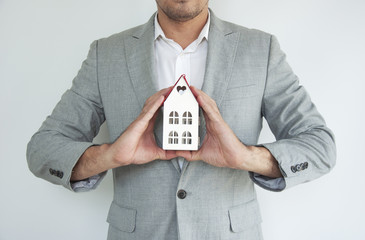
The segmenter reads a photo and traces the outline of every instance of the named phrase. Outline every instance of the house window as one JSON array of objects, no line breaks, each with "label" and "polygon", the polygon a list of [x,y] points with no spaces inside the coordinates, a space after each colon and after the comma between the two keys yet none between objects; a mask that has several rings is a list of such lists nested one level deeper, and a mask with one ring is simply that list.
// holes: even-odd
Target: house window
[{"label": "house window", "polygon": [[182,136],[182,144],[192,144],[192,136],[190,132],[186,131],[185,131]]},{"label": "house window", "polygon": [[169,134],[168,143],[171,144],[178,144],[178,133],[175,131],[171,131]]},{"label": "house window", "polygon": [[192,114],[189,112],[184,112],[182,119],[182,124],[183,124],[187,125],[185,124],[191,125],[192,123]]},{"label": "house window", "polygon": [[177,112],[176,111],[172,111],[169,115],[169,124],[179,124],[179,116]]}]

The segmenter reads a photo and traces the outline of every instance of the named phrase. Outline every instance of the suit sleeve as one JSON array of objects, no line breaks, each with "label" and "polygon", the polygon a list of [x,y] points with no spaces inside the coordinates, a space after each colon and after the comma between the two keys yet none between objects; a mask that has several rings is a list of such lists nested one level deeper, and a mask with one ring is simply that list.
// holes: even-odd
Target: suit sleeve
[{"label": "suit sleeve", "polygon": [[[102,103],[99,92],[97,76],[97,40],[91,44],[87,59],[83,62],[82,66],[78,74],[73,81],[72,87],[64,93],[61,99],[56,106],[51,115],[47,117],[38,131],[33,136],[28,144],[27,151],[27,159],[30,170],[38,177],[42,178],[55,184],[62,185],[68,189],[73,190],[70,180],[72,169],[86,149],[93,145],[92,140],[97,134],[101,125],[105,119]],[[96,186],[98,181],[100,181],[105,173],[99,175],[91,179],[86,179],[84,183],[94,183],[93,186]]]},{"label": "suit sleeve", "polygon": [[336,156],[336,150],[334,136],[330,129],[328,129],[324,120],[315,107],[305,89],[299,85],[298,79],[286,61],[286,56],[281,50],[276,38],[272,35],[271,39],[269,60],[268,64],[266,85],[263,99],[262,112],[268,123],[270,128],[276,139],[274,143],[261,144],[268,149],[278,162],[284,179],[272,179],[253,173],[249,173],[255,183],[266,189],[274,191],[280,191],[286,188],[315,179],[330,171],[335,164]]}]

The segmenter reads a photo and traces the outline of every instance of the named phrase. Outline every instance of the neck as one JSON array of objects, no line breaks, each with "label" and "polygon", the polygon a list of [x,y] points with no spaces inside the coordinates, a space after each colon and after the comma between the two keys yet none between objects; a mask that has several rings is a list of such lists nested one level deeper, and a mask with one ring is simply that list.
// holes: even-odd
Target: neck
[{"label": "neck", "polygon": [[194,18],[187,21],[181,22],[171,19],[167,16],[158,8],[158,20],[161,27],[166,37],[175,41],[184,49],[188,46],[195,40],[197,39],[201,31],[205,25],[207,21],[208,17],[208,6],[199,15]]}]

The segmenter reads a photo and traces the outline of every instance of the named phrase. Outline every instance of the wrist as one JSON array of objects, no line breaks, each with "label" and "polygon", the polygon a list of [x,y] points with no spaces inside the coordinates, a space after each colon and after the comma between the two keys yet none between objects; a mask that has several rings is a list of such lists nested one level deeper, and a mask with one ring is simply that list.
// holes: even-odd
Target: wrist
[{"label": "wrist", "polygon": [[243,145],[242,152],[239,165],[239,169],[257,173],[265,176],[274,178],[283,177],[279,169],[278,163],[269,150],[264,147],[251,146],[247,146]]},{"label": "wrist", "polygon": [[256,148],[258,147],[252,146],[247,146],[243,144],[242,145],[239,158],[238,162],[238,166],[237,168],[241,170],[252,171],[254,170],[257,163],[257,159],[260,157],[257,155],[260,155],[260,150]]},{"label": "wrist", "polygon": [[109,144],[100,145],[92,146],[85,150],[72,170],[71,181],[77,181],[82,180],[100,173],[112,168],[111,161],[108,160],[108,156],[107,152],[109,148]]},{"label": "wrist", "polygon": [[111,169],[117,167],[121,165],[119,160],[118,162],[118,160],[116,152],[113,147],[113,144],[104,144],[99,146],[99,153],[98,155],[100,158],[99,162],[104,162],[108,167],[108,169]]}]

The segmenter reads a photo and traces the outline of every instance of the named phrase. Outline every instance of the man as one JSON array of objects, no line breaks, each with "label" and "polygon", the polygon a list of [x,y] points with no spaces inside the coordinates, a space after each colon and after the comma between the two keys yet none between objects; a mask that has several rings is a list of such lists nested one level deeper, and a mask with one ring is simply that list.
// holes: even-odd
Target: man
[{"label": "man", "polygon": [[[177,1],[173,0],[156,0],[158,11],[146,24],[94,42],[88,56],[74,81],[71,89],[66,92],[54,110],[28,144],[27,156],[30,169],[38,176],[74,191],[85,191],[96,188],[108,169],[113,169],[115,190],[107,221],[111,224],[107,239],[262,239],[260,224],[261,219],[253,182],[269,190],[278,191],[317,178],[330,170],[335,164],[335,148],[333,136],[308,96],[287,64],[274,36],[255,30],[251,30],[219,20],[208,8],[208,0]],[[200,134],[203,141],[198,151],[165,151],[161,149],[162,133],[162,119],[159,109],[176,78],[180,73],[185,73],[190,80],[191,88],[202,110],[203,115]],[[266,118],[277,140],[273,143],[256,145],[262,125],[262,117]],[[108,125],[111,143],[98,146],[90,143],[104,120]]]}]

